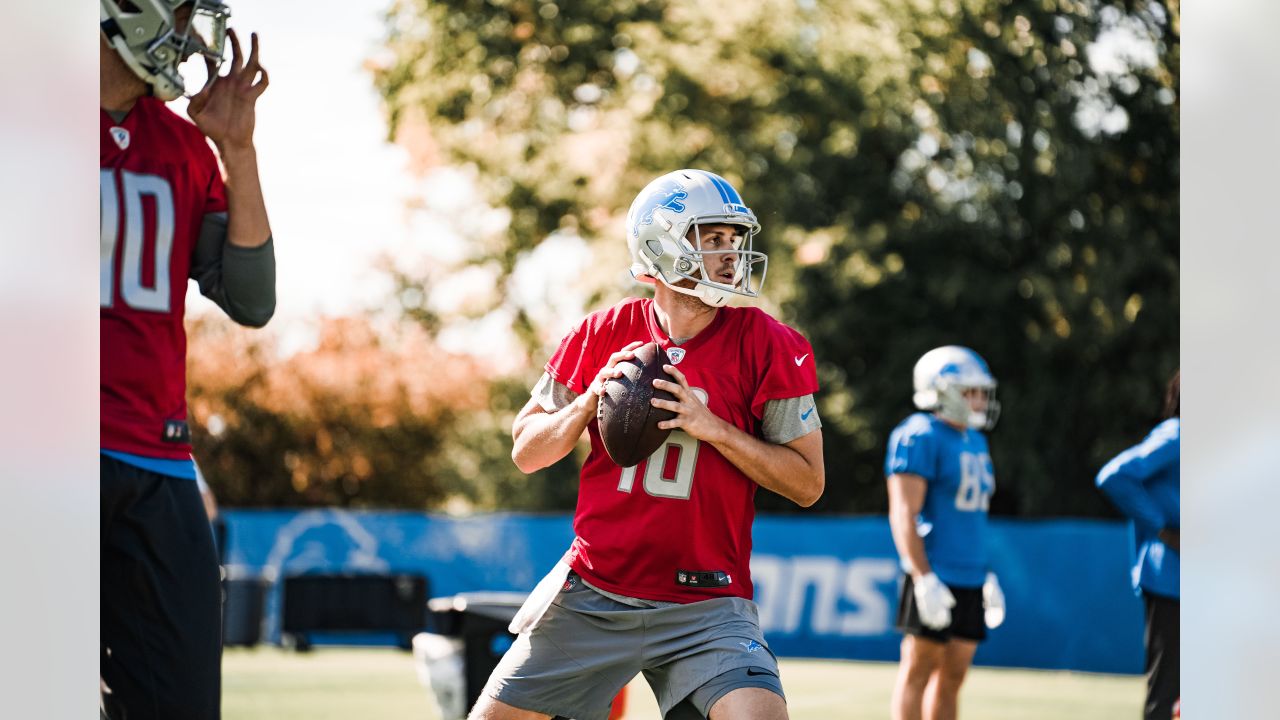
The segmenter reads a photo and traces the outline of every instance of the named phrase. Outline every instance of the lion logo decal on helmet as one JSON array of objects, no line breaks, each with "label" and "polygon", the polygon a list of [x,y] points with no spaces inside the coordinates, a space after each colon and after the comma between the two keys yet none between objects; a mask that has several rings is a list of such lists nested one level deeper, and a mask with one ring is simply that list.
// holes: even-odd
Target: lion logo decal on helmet
[{"label": "lion logo decal on helmet", "polygon": [[660,189],[644,198],[641,205],[648,208],[640,215],[637,225],[632,227],[632,234],[637,237],[640,232],[640,225],[647,225],[652,224],[655,212],[663,208],[669,209],[677,213],[685,212],[686,206],[681,201],[688,198],[688,193],[676,184],[671,187]]}]

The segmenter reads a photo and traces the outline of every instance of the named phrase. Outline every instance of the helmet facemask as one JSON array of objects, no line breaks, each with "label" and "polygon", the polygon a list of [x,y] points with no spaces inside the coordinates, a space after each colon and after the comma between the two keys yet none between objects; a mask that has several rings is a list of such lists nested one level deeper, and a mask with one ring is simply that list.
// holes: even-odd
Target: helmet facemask
[{"label": "helmet facemask", "polygon": [[[702,228],[707,225],[731,225],[727,223],[713,221],[709,222],[694,217],[688,224],[690,229],[680,244],[682,252],[673,265],[675,278],[695,282],[694,288],[683,287],[660,277],[673,290],[697,296],[709,305],[719,306],[728,300],[728,294],[751,298],[759,297],[767,269],[767,255],[753,250],[753,239],[759,226],[733,225],[736,231],[732,236],[731,247],[723,249],[708,249],[704,247]],[[724,256],[733,256],[733,276],[728,279],[719,279]],[[757,264],[761,267],[757,281],[756,274]]]},{"label": "helmet facemask", "polygon": [[181,35],[184,60],[194,54],[198,53],[214,63],[216,71],[223,61],[227,27],[227,21],[230,15],[230,10],[224,3],[207,0],[195,0],[191,16]]},{"label": "helmet facemask", "polygon": [[[937,401],[934,411],[944,419],[965,427],[987,431],[994,428],[1000,413],[1000,404],[995,398],[995,385],[969,386],[949,383],[944,380],[939,382],[940,386],[936,393]],[[971,402],[967,395],[970,391],[985,393],[987,402],[984,410],[974,410]]]},{"label": "helmet facemask", "polygon": [[[190,92],[183,71],[192,76],[204,75],[205,82],[213,76],[205,71],[216,74],[224,53],[229,7],[218,0],[100,0],[100,29],[107,41],[135,74],[149,85],[154,96],[165,101],[173,100],[185,94],[189,97],[203,87],[203,82],[189,83],[195,90]],[[190,5],[191,11],[186,23],[180,30],[177,26],[177,10]],[[202,60],[193,67],[183,63],[195,56]]]}]

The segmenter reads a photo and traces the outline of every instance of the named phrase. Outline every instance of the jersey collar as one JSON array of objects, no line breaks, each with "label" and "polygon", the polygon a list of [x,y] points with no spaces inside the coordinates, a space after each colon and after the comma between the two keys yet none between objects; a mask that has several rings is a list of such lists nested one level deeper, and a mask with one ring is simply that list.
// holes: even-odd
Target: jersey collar
[{"label": "jersey collar", "polygon": [[651,298],[645,298],[645,315],[651,337],[665,350],[678,347],[689,353],[706,344],[718,331],[725,322],[726,308],[717,308],[715,315],[710,323],[697,334],[687,341],[679,345],[675,344],[663,329],[657,320],[654,303]]}]

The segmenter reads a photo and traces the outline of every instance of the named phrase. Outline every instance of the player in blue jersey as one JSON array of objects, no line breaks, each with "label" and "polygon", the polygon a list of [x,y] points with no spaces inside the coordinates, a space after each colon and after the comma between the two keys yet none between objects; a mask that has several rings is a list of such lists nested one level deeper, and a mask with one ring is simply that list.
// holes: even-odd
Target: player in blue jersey
[{"label": "player in blue jersey", "polygon": [[1143,718],[1165,720],[1171,716],[1179,694],[1180,500],[1180,374],[1176,372],[1168,386],[1165,405],[1165,418],[1141,443],[1122,452],[1106,464],[1098,474],[1096,482],[1118,508],[1133,521],[1135,546],[1132,579],[1136,591],[1143,596],[1145,608],[1146,669],[1148,689]]},{"label": "player in blue jersey", "polygon": [[892,702],[893,720],[948,720],[956,717],[959,689],[988,626],[994,628],[1004,620],[1004,600],[995,575],[988,570],[986,544],[988,507],[996,484],[984,430],[993,428],[1000,408],[994,397],[996,382],[984,360],[972,350],[957,345],[933,349],[920,358],[914,369],[914,404],[921,410],[900,423],[890,437],[886,461],[890,525],[904,571],[897,623],[903,634],[900,667]]}]

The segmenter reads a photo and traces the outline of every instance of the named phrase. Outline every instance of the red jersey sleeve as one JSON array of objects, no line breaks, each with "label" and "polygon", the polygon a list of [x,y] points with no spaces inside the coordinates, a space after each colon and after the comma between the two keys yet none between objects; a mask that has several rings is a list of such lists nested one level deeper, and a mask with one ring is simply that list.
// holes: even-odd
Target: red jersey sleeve
[{"label": "red jersey sleeve", "polygon": [[605,365],[611,355],[632,341],[652,339],[652,333],[645,322],[650,312],[651,302],[637,298],[629,298],[610,308],[592,313],[583,319],[563,340],[544,368],[551,378],[579,394],[586,391],[601,367]]},{"label": "red jersey sleeve", "polygon": [[546,365],[545,370],[553,380],[564,385],[574,392],[580,394],[588,388],[598,368],[593,358],[593,354],[589,348],[590,316],[563,338],[558,348]]},{"label": "red jersey sleeve", "polygon": [[810,344],[800,333],[762,313],[763,327],[754,333],[758,338],[756,359],[759,381],[751,400],[751,412],[757,418],[763,418],[764,404],[771,400],[799,397],[817,392],[818,388],[815,363]]}]

